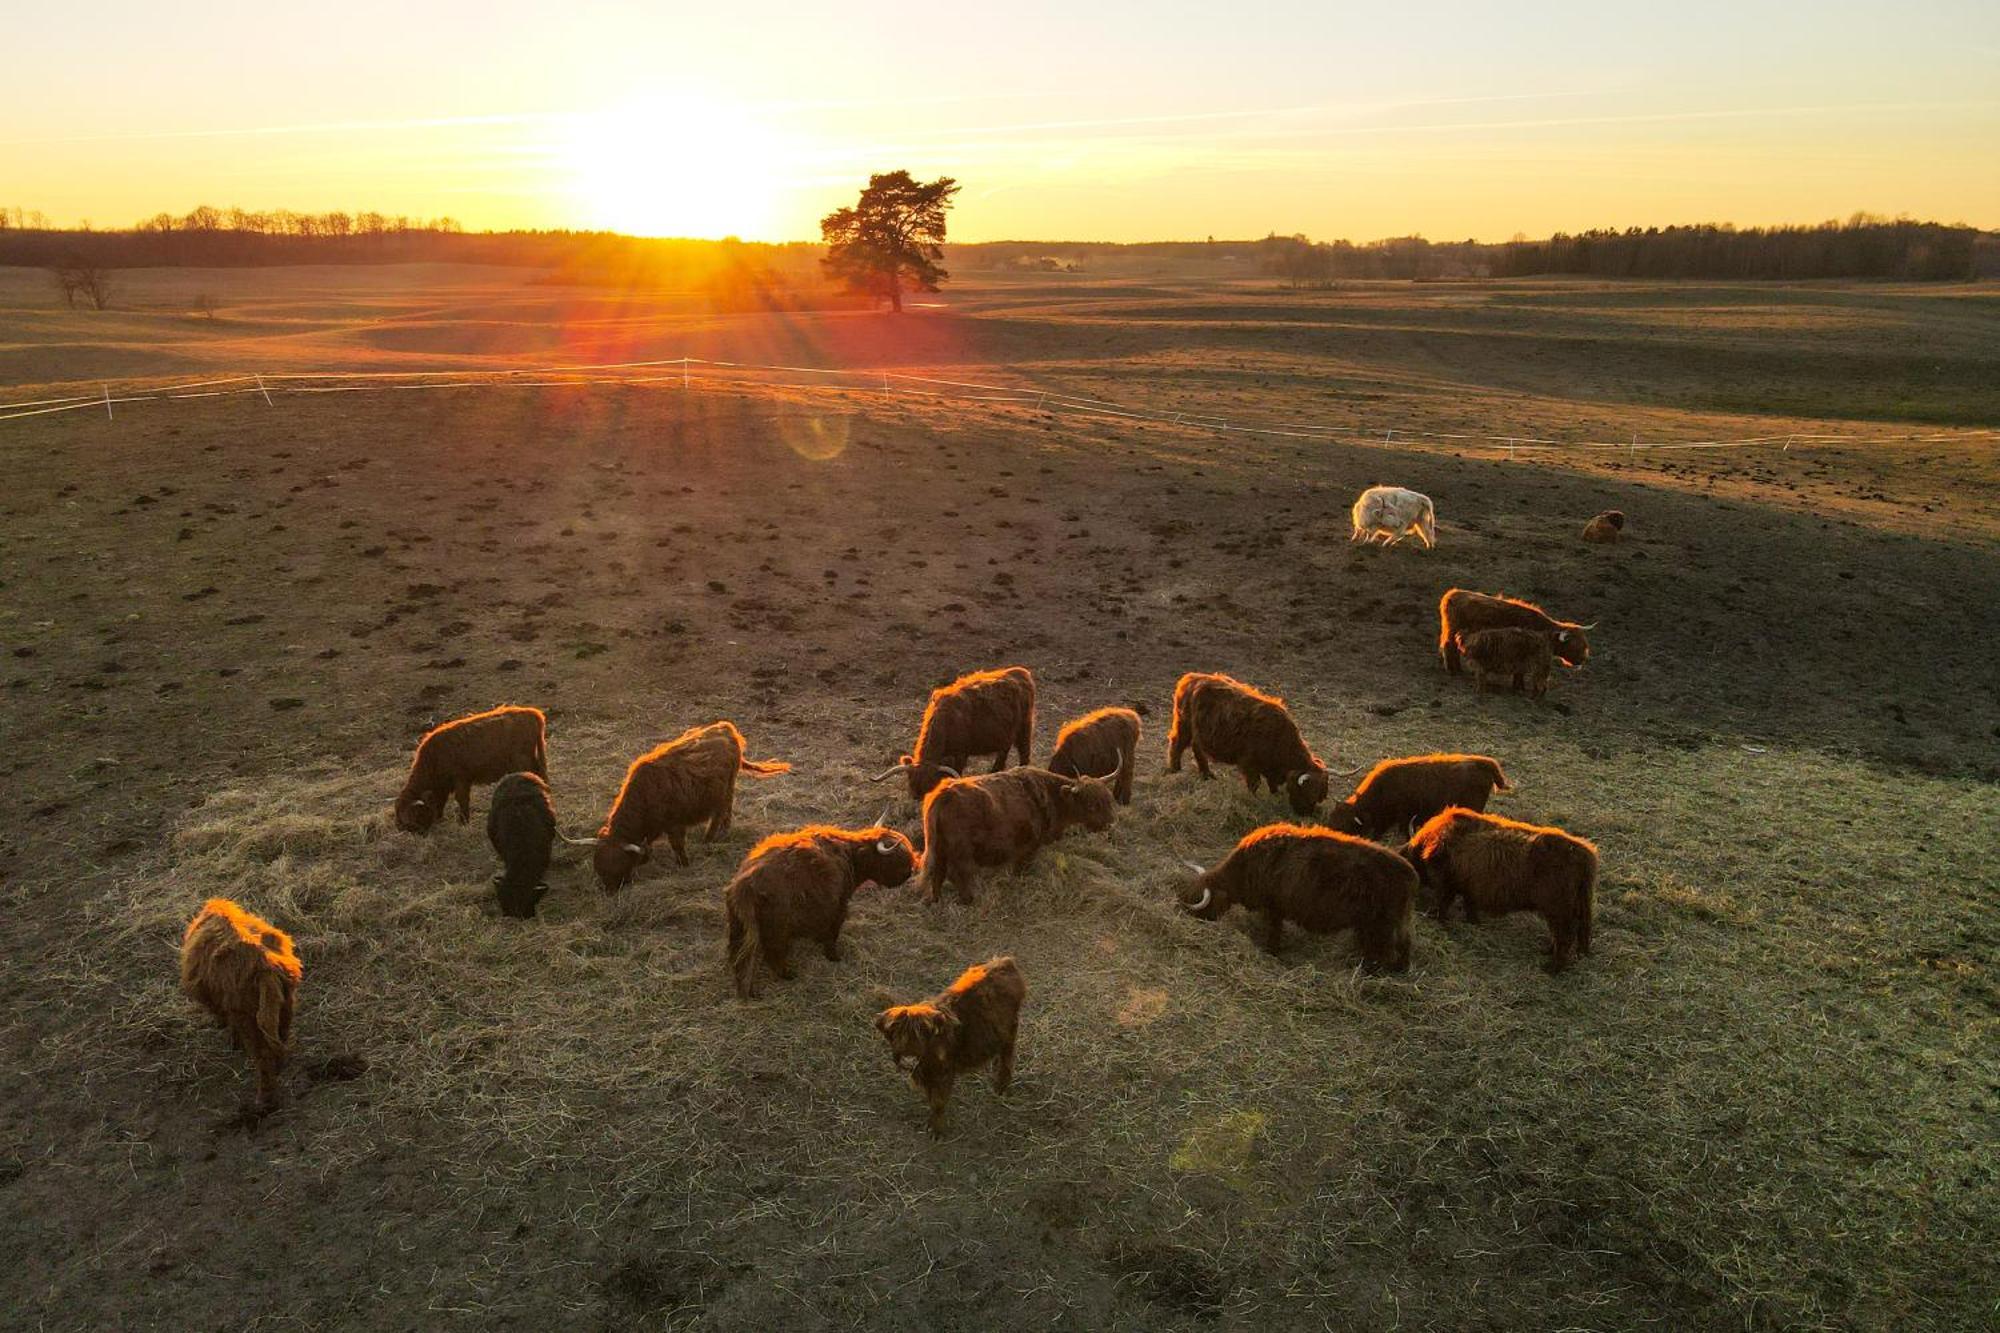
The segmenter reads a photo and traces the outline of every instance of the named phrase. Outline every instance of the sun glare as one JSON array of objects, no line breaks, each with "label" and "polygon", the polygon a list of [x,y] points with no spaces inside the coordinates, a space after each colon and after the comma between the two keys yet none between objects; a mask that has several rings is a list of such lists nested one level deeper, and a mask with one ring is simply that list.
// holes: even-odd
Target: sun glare
[{"label": "sun glare", "polygon": [[586,225],[642,236],[773,239],[777,228],[778,171],[782,162],[778,140],[741,110],[718,101],[692,97],[654,97],[576,118],[563,151],[575,199]]}]

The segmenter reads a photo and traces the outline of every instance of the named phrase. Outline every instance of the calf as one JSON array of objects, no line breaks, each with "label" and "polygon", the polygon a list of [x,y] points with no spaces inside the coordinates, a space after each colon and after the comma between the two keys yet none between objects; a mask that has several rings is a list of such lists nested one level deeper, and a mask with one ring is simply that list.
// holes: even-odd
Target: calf
[{"label": "calf", "polygon": [[1585,632],[1595,627],[1595,623],[1584,625],[1553,619],[1532,603],[1453,587],[1441,597],[1439,653],[1449,673],[1461,674],[1461,651],[1458,646],[1458,637],[1489,629],[1516,627],[1548,635],[1553,652],[1570,666],[1580,666],[1588,659],[1590,648]]},{"label": "calf", "polygon": [[994,773],[1004,769],[1010,750],[1018,750],[1021,764],[1029,764],[1034,719],[1036,687],[1031,671],[1019,666],[965,675],[931,693],[920,727],[914,755],[904,754],[896,764],[870,780],[882,781],[901,771],[906,777],[911,798],[921,800],[944,779],[963,776],[972,758],[995,754]]},{"label": "calf", "polygon": [[1221,674],[1189,673],[1179,679],[1175,691],[1167,770],[1178,773],[1182,754],[1191,748],[1201,777],[1211,778],[1210,760],[1236,765],[1253,793],[1262,781],[1274,794],[1283,789],[1295,814],[1309,815],[1328,795],[1328,768],[1311,753],[1282,700]]},{"label": "calf", "polygon": [[1135,756],[1141,733],[1141,721],[1137,712],[1127,708],[1101,708],[1063,726],[1047,768],[1060,775],[1072,777],[1098,773],[1116,773],[1112,791],[1118,804],[1130,805],[1134,775]]},{"label": "calf", "polygon": [[914,1087],[924,1095],[929,1109],[929,1128],[933,1135],[941,1134],[947,1105],[956,1078],[994,1060],[994,1091],[1004,1095],[1011,1081],[1020,1011],[1027,994],[1025,979],[1011,957],[999,957],[967,969],[947,990],[925,1002],[888,1008],[879,1014],[874,1024],[887,1040],[897,1069],[907,1071]]},{"label": "calf", "polygon": [[1434,754],[1426,756],[1385,760],[1374,767],[1349,796],[1330,809],[1325,822],[1334,830],[1376,840],[1391,831],[1404,838],[1423,822],[1452,805],[1483,811],[1493,791],[1513,791],[1497,760],[1483,755]]},{"label": "calf", "polygon": [[1584,541],[1596,543],[1613,543],[1619,540],[1625,523],[1625,516],[1620,510],[1606,510],[1593,517],[1584,527],[1581,534]]},{"label": "calf", "polygon": [[690,865],[684,842],[684,829],[706,820],[705,842],[713,842],[727,833],[731,820],[736,779],[739,772],[761,778],[790,771],[790,764],[774,760],[757,761],[744,758],[744,739],[732,722],[722,721],[691,729],[634,760],[595,842],[592,868],[606,892],[616,892],[628,882],[640,863],[650,858],[652,840],[665,835],[680,866]]},{"label": "calf", "polygon": [[1378,485],[1363,491],[1352,506],[1350,542],[1364,540],[1371,544],[1380,536],[1389,545],[1397,544],[1404,535],[1415,533],[1428,549],[1434,547],[1436,538],[1434,505],[1430,497],[1406,488]]},{"label": "calf", "polygon": [[545,714],[532,707],[504,706],[446,722],[428,732],[420,741],[405,786],[395,801],[394,816],[398,829],[415,834],[425,834],[442,815],[450,798],[457,797],[460,824],[468,823],[472,785],[492,783],[511,772],[528,771],[546,779]]},{"label": "calf", "polygon": [[1472,665],[1477,689],[1484,690],[1495,680],[1518,691],[1525,689],[1538,700],[1545,694],[1553,674],[1554,650],[1549,635],[1517,627],[1506,627],[1459,635],[1455,643],[1463,659]]},{"label": "calf", "polygon": [[839,961],[838,940],[853,892],[865,881],[892,888],[906,883],[919,861],[907,837],[879,824],[854,831],[818,825],[764,838],[750,852],[724,892],[728,963],[739,999],[756,998],[755,974],[760,955],[771,972],[788,981],[794,974],[789,959],[792,940],[803,937],[821,943],[828,961]]},{"label": "calf", "polygon": [[1418,878],[1410,865],[1394,852],[1353,836],[1317,827],[1277,824],[1254,830],[1218,865],[1209,871],[1189,862],[1198,877],[1191,891],[1180,900],[1185,910],[1203,920],[1214,920],[1234,905],[1265,912],[1264,948],[1275,955],[1281,946],[1286,919],[1314,933],[1328,934],[1352,927],[1367,970],[1405,971],[1409,967],[1412,939],[1412,913]]},{"label": "calf", "polygon": [[258,1108],[268,1111],[279,1100],[279,1074],[288,1050],[297,991],[303,971],[289,936],[226,898],[209,899],[187,927],[180,954],[182,989],[189,998],[206,1008],[252,1061],[258,1077]]},{"label": "calf", "polygon": [[1541,915],[1551,932],[1551,972],[1566,968],[1577,953],[1589,954],[1599,858],[1594,845],[1559,829],[1536,826],[1454,807],[1435,816],[1415,831],[1401,853],[1417,870],[1429,910],[1443,921],[1454,899],[1463,898],[1468,922],[1477,923],[1482,916],[1533,910]]},{"label": "calf", "polygon": [[1113,825],[1115,806],[1111,788],[1101,777],[1066,778],[1044,769],[1024,767],[976,777],[948,780],[932,791],[923,804],[924,854],[919,888],[924,899],[935,904],[945,883],[955,884],[960,902],[971,902],[980,867],[1025,867],[1044,844],[1055,840],[1075,824],[1099,833]]},{"label": "calf", "polygon": [[534,918],[537,905],[549,888],[544,878],[550,865],[552,844],[557,835],[556,818],[548,786],[542,777],[528,771],[505,776],[494,786],[486,825],[488,838],[504,867],[492,877],[502,913],[511,918]]}]

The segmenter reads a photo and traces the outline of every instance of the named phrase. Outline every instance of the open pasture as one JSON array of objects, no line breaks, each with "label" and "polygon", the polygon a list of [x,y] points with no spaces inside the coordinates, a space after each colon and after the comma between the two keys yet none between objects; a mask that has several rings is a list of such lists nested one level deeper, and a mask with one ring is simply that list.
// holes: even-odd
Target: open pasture
[{"label": "open pasture", "polygon": [[[28,387],[254,371],[416,370],[701,357],[993,379],[1247,421],[1327,421],[1348,438],[1425,431],[1679,440],[1838,434],[1839,445],[1519,458],[1438,440],[1334,445],[901,394],[610,385],[218,398],[0,422],[0,622],[6,691],[0,832],[0,1304],[46,1326],[908,1327],[1969,1328],[1995,1309],[1996,883],[2000,733],[2000,475],[2000,295],[1990,287],[1378,284],[1307,293],[1146,279],[971,283],[910,316],[713,317],[674,297],[550,289],[511,271],[429,269],[132,273],[105,315],[56,311],[37,274],[0,273],[0,381]],[[1594,956],[1551,979],[1539,921],[1420,923],[1407,977],[1361,978],[1352,939],[1293,933],[1272,960],[1239,912],[1211,925],[1175,910],[1183,857],[1210,863],[1283,804],[1162,767],[1172,682],[1185,669],[1226,671],[1283,695],[1318,753],[1338,767],[1440,748],[1497,755],[1521,790],[1491,808],[1589,836],[1603,852]],[[915,824],[906,795],[865,781],[909,747],[927,690],[964,670],[1021,662],[1040,680],[1039,759],[1066,717],[1118,703],[1145,714],[1136,797],[1106,836],[1073,835],[967,908],[864,887],[833,965],[800,947],[797,978],[739,1005],[723,968],[720,889],[755,839],[808,822]],[[481,823],[408,838],[388,818],[414,740],[430,722],[506,701],[548,709],[550,779],[565,828],[595,827],[630,756],[689,725],[727,716],[792,774],[739,787],[734,830],[681,870],[660,854],[613,900],[564,852],[534,923],[499,917]],[[248,1068],[178,992],[172,949],[208,895],[228,894],[295,935],[305,971],[285,1109],[250,1124]],[[964,1080],[938,1142],[870,1020],[1005,951],[1030,985],[1013,1091]],[[1454,584],[1514,594],[1598,626],[1593,661],[1536,704],[1446,678],[1435,660],[1437,596]],[[1347,504],[1375,481],[1416,487],[1437,501],[1438,549],[1348,549]],[[1631,516],[1623,543],[1586,547],[1576,531],[1603,508]]]}]

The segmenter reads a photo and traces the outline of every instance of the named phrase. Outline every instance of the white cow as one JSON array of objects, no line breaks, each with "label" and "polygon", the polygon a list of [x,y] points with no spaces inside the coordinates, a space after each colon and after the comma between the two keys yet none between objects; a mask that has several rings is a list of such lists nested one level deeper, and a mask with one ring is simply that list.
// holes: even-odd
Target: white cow
[{"label": "white cow", "polygon": [[1413,531],[1428,549],[1435,546],[1436,523],[1433,503],[1429,497],[1406,488],[1378,485],[1363,491],[1353,505],[1351,542],[1366,539],[1371,545],[1378,536],[1386,538],[1386,544],[1392,545]]}]

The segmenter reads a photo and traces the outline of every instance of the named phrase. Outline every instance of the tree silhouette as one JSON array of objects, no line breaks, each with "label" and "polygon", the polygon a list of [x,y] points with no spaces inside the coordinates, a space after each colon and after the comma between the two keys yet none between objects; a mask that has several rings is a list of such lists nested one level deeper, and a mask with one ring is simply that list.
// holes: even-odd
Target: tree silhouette
[{"label": "tree silhouette", "polygon": [[946,232],[945,214],[960,186],[949,176],[926,183],[916,182],[906,170],[872,176],[856,206],[838,210],[822,219],[822,236],[829,249],[821,264],[851,291],[887,300],[894,311],[901,312],[904,281],[914,290],[932,292],[949,276],[939,263]]}]

